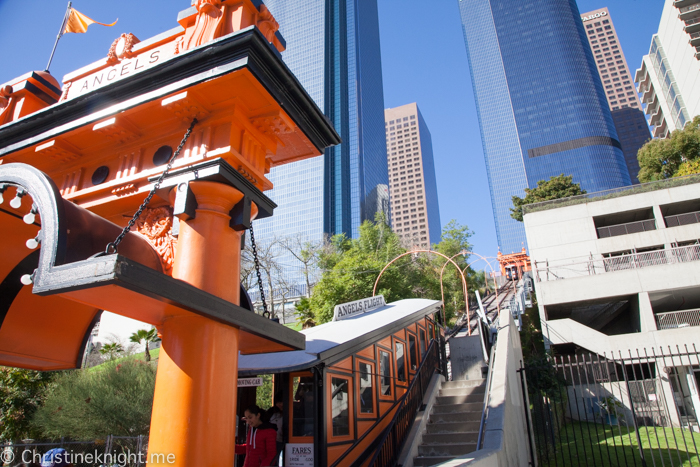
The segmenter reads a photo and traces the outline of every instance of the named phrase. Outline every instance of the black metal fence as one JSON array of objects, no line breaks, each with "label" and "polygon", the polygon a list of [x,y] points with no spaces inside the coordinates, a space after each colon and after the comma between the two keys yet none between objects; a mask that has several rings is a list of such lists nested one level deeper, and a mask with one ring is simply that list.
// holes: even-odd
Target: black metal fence
[{"label": "black metal fence", "polygon": [[642,349],[613,355],[581,354],[551,357],[538,363],[529,363],[523,370],[526,375],[530,409],[538,462],[540,466],[690,466],[700,466],[700,434],[698,420],[700,409],[700,355],[697,349],[687,347]]},{"label": "black metal fence", "polygon": [[61,448],[65,449],[64,459],[75,467],[113,466],[126,467],[141,467],[146,465],[147,455],[147,437],[142,436],[130,437],[108,436],[105,440],[85,441],[42,441],[26,440],[26,442],[0,444],[0,465],[12,467],[32,467],[40,465],[44,454],[55,448]]},{"label": "black metal fence", "polygon": [[438,341],[433,339],[419,368],[406,393],[401,400],[394,416],[379,442],[377,450],[368,465],[372,467],[392,467],[396,465],[405,441],[416,415],[422,404],[423,398],[433,375],[439,368],[440,362],[440,351]]}]

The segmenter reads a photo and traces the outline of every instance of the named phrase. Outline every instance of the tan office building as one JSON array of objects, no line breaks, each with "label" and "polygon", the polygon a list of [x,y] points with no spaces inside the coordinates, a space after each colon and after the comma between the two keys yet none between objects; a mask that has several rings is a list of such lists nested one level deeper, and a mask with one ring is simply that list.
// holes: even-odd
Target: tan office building
[{"label": "tan office building", "polygon": [[637,175],[639,171],[637,156],[638,151],[651,137],[649,129],[636,89],[609,12],[607,7],[581,14],[581,17],[604,89],[632,182],[638,183]]},{"label": "tan office building", "polygon": [[589,41],[611,110],[617,110],[624,107],[642,108],[616,32],[608,8],[603,8],[580,15]]},{"label": "tan office building", "polygon": [[390,183],[389,190],[392,229],[400,236],[404,245],[410,248],[429,248],[431,244],[439,243],[441,235],[441,229],[431,136],[416,103],[385,110],[385,121],[389,178]]}]

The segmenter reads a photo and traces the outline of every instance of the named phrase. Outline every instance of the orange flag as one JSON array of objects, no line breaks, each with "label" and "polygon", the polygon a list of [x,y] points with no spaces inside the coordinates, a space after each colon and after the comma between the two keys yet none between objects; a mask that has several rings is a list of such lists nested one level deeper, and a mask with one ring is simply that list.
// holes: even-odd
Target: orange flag
[{"label": "orange flag", "polygon": [[72,8],[71,8],[63,33],[86,33],[89,25],[94,23],[99,24],[105,26],[113,26],[118,22],[116,21],[110,24],[106,24],[95,21],[83,14]]}]

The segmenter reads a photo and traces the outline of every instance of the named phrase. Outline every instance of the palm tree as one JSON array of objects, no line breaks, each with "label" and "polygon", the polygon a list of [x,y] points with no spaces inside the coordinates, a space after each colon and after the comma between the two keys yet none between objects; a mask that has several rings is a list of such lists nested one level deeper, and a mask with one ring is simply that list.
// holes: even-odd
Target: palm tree
[{"label": "palm tree", "polygon": [[297,323],[301,324],[303,329],[307,329],[316,326],[315,318],[315,314],[311,308],[310,300],[306,297],[302,297],[295,307],[296,309]]},{"label": "palm tree", "polygon": [[102,346],[99,350],[102,355],[108,355],[110,360],[113,360],[117,354],[124,352],[122,345],[118,343],[110,343]]},{"label": "palm tree", "polygon": [[149,342],[155,343],[161,340],[157,335],[157,331],[155,327],[154,327],[149,330],[141,329],[134,333],[130,337],[130,341],[139,344],[143,341],[145,344],[145,360],[150,363],[151,357],[149,349]]}]

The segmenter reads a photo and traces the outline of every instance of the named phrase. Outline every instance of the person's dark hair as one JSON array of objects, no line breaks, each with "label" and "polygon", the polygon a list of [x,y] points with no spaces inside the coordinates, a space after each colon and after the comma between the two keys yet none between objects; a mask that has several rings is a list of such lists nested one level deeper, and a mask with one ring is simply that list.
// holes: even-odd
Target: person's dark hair
[{"label": "person's dark hair", "polygon": [[257,405],[253,405],[244,410],[247,412],[248,412],[253,415],[261,415],[262,417],[263,411],[260,407],[257,406]]}]

